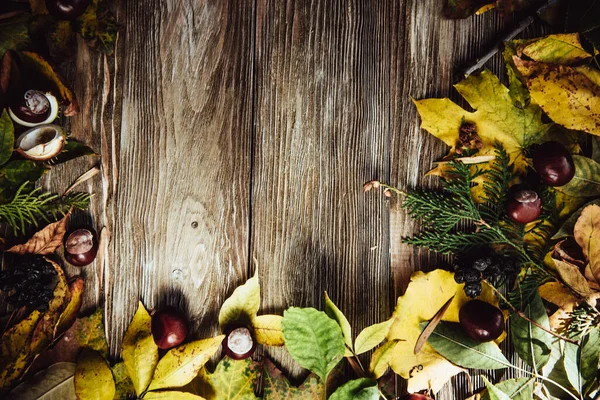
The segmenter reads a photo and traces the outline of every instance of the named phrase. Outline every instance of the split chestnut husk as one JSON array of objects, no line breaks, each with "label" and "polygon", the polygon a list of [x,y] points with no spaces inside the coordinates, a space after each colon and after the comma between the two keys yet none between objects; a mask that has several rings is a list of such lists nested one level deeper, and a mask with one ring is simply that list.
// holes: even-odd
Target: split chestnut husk
[{"label": "split chestnut husk", "polygon": [[64,146],[65,140],[64,130],[59,126],[51,124],[45,124],[29,129],[18,137],[16,141],[16,151],[25,158],[36,161],[43,161],[48,160],[58,155]]}]

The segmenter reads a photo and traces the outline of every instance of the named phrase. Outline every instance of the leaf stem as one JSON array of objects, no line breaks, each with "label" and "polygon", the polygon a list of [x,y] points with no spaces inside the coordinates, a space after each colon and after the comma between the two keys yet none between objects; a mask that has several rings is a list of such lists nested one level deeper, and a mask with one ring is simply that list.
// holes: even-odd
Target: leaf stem
[{"label": "leaf stem", "polygon": [[528,317],[527,315],[513,306],[504,295],[488,282],[486,281],[492,289],[508,306],[511,310],[520,317],[526,320],[533,325],[554,336],[561,340],[571,343],[575,345],[579,346],[579,342],[576,341],[561,335],[542,325]]}]

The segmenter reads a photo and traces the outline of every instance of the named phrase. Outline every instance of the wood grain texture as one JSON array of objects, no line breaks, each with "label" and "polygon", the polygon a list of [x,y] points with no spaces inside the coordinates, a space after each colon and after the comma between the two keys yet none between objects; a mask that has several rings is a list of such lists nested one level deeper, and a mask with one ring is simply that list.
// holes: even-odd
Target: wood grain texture
[{"label": "wood grain texture", "polygon": [[[269,310],[278,311],[293,305],[323,308],[323,294],[325,290],[347,316],[356,334],[367,325],[387,319],[391,313],[391,285],[388,260],[388,225],[386,204],[379,196],[363,196],[361,184],[372,179],[386,179],[388,175],[389,13],[387,1],[285,1],[259,0],[257,4],[255,129],[252,189],[252,252],[262,269],[263,299]],[[283,357],[283,366],[290,368],[289,358]],[[292,373],[300,371],[294,366]]]}]

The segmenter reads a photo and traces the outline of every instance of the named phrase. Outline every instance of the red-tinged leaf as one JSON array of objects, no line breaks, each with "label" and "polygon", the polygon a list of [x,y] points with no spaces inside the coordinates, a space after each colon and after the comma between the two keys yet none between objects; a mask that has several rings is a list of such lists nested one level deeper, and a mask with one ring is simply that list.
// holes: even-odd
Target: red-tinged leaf
[{"label": "red-tinged leaf", "polygon": [[283,374],[270,360],[266,359],[264,363],[264,390],[263,392],[265,400],[290,400],[313,399],[323,398],[325,389],[323,382],[314,374],[309,375],[304,382],[298,387],[293,386]]},{"label": "red-tinged leaf", "polygon": [[69,216],[68,212],[62,219],[54,223],[48,225],[38,232],[34,234],[34,236],[24,244],[13,246],[7,251],[21,255],[28,254],[36,254],[45,255],[52,254],[62,245],[65,233],[66,233],[66,224]]}]

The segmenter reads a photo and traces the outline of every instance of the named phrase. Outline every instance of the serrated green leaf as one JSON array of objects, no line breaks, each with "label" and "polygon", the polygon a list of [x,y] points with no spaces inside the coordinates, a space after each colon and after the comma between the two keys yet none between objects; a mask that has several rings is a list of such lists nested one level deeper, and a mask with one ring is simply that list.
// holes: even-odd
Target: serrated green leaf
[{"label": "serrated green leaf", "polygon": [[589,381],[593,380],[596,376],[598,372],[600,359],[600,330],[595,326],[582,340],[580,351],[580,372],[584,380]]},{"label": "serrated green leaf", "polygon": [[[433,334],[429,337],[428,342],[435,350],[450,361],[456,364],[467,368],[490,369],[501,369],[509,367],[511,364],[502,353],[497,344],[493,342],[488,342],[480,343],[473,340],[466,336],[462,331],[458,323],[440,322]],[[421,324],[421,328],[425,327],[427,323],[425,322]]]},{"label": "serrated green leaf", "polygon": [[381,343],[386,337],[388,333],[393,322],[393,319],[390,319],[381,323],[375,324],[364,329],[357,337],[355,343],[355,353],[358,355],[366,352],[372,349]]},{"label": "serrated green leaf", "polygon": [[[534,388],[535,378],[517,378],[515,379],[506,379],[493,386],[505,394],[506,394],[510,400],[530,400],[534,398],[533,391],[534,393]],[[482,400],[492,400],[492,398],[488,392],[483,395]]]},{"label": "serrated green leaf", "polygon": [[577,155],[573,155],[573,157],[575,168],[575,175],[569,183],[556,189],[571,196],[578,197],[590,197],[600,195],[600,164],[589,158]]},{"label": "serrated green leaf", "polygon": [[266,359],[264,364],[263,373],[264,380],[263,383],[263,394],[264,400],[292,400],[319,399],[324,397],[325,391],[325,385],[316,374],[310,374],[302,384],[298,387],[292,386],[286,377],[282,373],[270,360]]},{"label": "serrated green leaf", "polygon": [[482,378],[486,386],[487,390],[487,396],[488,394],[490,400],[513,400],[509,396],[500,389],[499,388],[495,386],[484,377],[486,376],[482,376]]},{"label": "serrated green leaf", "polygon": [[256,316],[260,307],[260,287],[258,277],[258,268],[256,268],[254,276],[246,281],[244,284],[236,288],[232,294],[223,304],[220,310],[219,317],[219,323],[222,329],[230,324],[237,323],[251,323]]},{"label": "serrated green leaf", "polygon": [[324,313],[313,308],[300,308],[292,307],[284,312],[282,327],[286,347],[292,357],[303,367],[318,375],[324,382],[333,368],[337,365],[344,355],[345,349],[343,334],[338,324]]},{"label": "serrated green leaf", "polygon": [[115,383],[110,369],[106,361],[98,352],[88,349],[84,349],[78,359],[75,374],[75,391],[79,399],[92,400],[113,400],[115,393]]},{"label": "serrated green leaf", "polygon": [[191,342],[169,350],[156,367],[152,381],[148,388],[149,391],[168,388],[182,387],[192,381],[205,364],[216,352],[219,348],[225,336],[221,335],[215,337]]},{"label": "serrated green leaf", "polygon": [[329,400],[379,400],[379,391],[377,385],[377,381],[369,378],[359,378],[361,379],[352,380],[339,387],[329,398]]},{"label": "serrated green leaf", "polygon": [[[551,334],[543,330],[516,314],[510,316],[510,332],[514,347],[520,358],[533,368],[539,371],[548,361],[550,357],[551,349],[549,344],[552,343],[553,338]],[[537,291],[532,296],[532,298],[523,311],[525,315],[532,320],[549,329],[549,322],[544,305]]]},{"label": "serrated green leaf", "polygon": [[14,127],[12,121],[9,116],[5,109],[0,116],[0,165],[5,164],[10,158],[13,152],[14,138]]},{"label": "serrated green leaf", "polygon": [[350,349],[354,349],[352,342],[352,332],[351,327],[347,319],[343,313],[339,309],[328,296],[327,292],[325,292],[325,313],[332,319],[336,321],[341,328],[345,343],[347,347],[345,350],[345,356],[350,357],[354,355]]},{"label": "serrated green leaf", "polygon": [[237,361],[227,357],[221,360],[212,374],[203,369],[194,381],[192,385],[196,393],[208,400],[252,400],[257,399],[254,393],[254,383],[257,377],[257,365],[249,358]]},{"label": "serrated green leaf", "polygon": [[151,331],[151,317],[141,302],[139,302],[138,308],[125,334],[122,345],[122,357],[126,368],[131,379],[136,392],[139,395],[145,391],[152,379],[159,357],[158,348],[154,341]]}]

